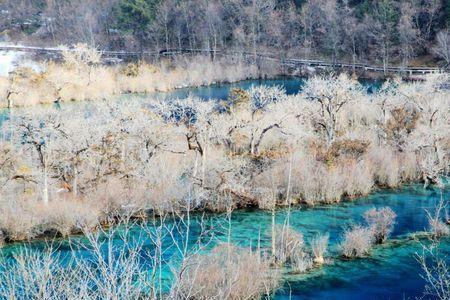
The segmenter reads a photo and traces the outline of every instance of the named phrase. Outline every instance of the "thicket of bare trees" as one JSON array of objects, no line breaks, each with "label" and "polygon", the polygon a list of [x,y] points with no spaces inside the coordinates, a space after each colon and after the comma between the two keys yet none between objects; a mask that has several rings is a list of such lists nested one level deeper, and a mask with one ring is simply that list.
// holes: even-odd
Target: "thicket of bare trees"
[{"label": "thicket of bare trees", "polygon": [[110,49],[156,50],[198,48],[215,50],[232,49],[254,52],[272,51],[280,54],[309,58],[318,57],[327,58],[334,61],[338,59],[356,62],[372,61],[386,65],[392,63],[406,65],[415,57],[435,53],[445,61],[448,55],[445,51],[446,28],[450,20],[448,2],[437,0],[428,1],[390,0],[375,1],[321,0],[295,1],[291,0],[185,0],[181,1],[169,0],[94,0],[59,1],[49,0],[34,1],[24,0],[5,0],[1,4],[0,32],[4,30],[15,40],[57,45],[81,42]]},{"label": "thicket of bare trees", "polygon": [[[235,208],[253,206],[271,210],[278,205],[330,203],[367,194],[375,187],[397,187],[406,182],[422,182],[426,185],[441,184],[441,177],[448,174],[450,157],[449,122],[450,115],[449,92],[441,87],[447,76],[433,76],[421,83],[386,82],[379,93],[367,94],[358,82],[345,75],[336,77],[314,77],[306,82],[304,93],[289,97],[280,87],[256,87],[247,91],[234,90],[228,102],[220,103],[192,99],[168,101],[138,100],[95,102],[82,105],[65,105],[61,108],[37,107],[32,110],[14,109],[1,127],[0,160],[0,212],[0,230],[7,240],[27,239],[50,232],[64,235],[120,215],[140,216],[199,210],[228,211]],[[376,222],[393,213],[375,212],[367,216],[377,234],[377,241],[384,241],[390,227],[379,227]]]},{"label": "thicket of bare trees", "polygon": [[184,57],[180,56],[173,59],[163,59],[153,64],[138,62],[120,65],[110,66],[102,64],[102,53],[84,44],[78,44],[72,49],[63,48],[63,60],[59,63],[52,61],[39,64],[41,70],[34,70],[28,67],[20,67],[11,72],[6,76],[0,76],[0,108],[9,107],[30,106],[38,104],[45,104],[57,102],[82,101],[86,100],[95,101],[108,99],[114,95],[129,93],[147,93],[159,91],[166,91],[187,86],[199,86],[222,82],[233,82],[265,75],[270,76],[278,74],[278,67],[269,63],[263,64],[263,68],[258,69],[238,56],[219,59],[212,61],[205,56]]}]

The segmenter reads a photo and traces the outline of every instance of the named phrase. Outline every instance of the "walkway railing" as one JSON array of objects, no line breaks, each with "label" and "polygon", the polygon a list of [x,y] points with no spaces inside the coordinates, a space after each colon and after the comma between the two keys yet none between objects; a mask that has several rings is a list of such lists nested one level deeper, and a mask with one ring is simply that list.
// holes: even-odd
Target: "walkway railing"
[{"label": "walkway railing", "polygon": [[[113,58],[119,58],[134,57],[143,58],[141,57],[155,58],[188,54],[208,54],[214,57],[218,55],[227,56],[239,56],[254,60],[259,60],[274,61],[284,66],[295,67],[309,67],[357,70],[388,73],[397,73],[413,75],[421,74],[442,73],[448,71],[440,68],[420,67],[379,66],[359,63],[335,62],[329,62],[321,60],[302,59],[294,58],[282,58],[270,53],[257,53],[241,51],[228,51],[205,49],[166,49],[159,51],[144,51],[140,52],[134,51],[112,51],[106,50],[101,52],[104,57]],[[39,54],[48,54],[61,55],[63,49],[59,48],[27,47],[29,46],[0,46],[0,51],[8,51],[29,52]],[[77,51],[73,49],[68,49],[68,51]]]}]

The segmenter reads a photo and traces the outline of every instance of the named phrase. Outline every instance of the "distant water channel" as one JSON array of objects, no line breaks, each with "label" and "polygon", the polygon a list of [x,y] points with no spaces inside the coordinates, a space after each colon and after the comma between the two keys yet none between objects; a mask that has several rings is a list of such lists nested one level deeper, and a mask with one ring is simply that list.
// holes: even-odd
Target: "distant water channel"
[{"label": "distant water channel", "polygon": [[[240,88],[245,90],[249,89],[253,86],[279,86],[285,89],[287,95],[294,95],[300,93],[306,79],[302,77],[281,76],[271,79],[252,79],[231,83],[214,84],[206,86],[194,87],[185,87],[166,92],[157,92],[145,94],[125,94],[114,97],[119,101],[140,100],[145,103],[145,99],[154,98],[164,100],[185,99],[189,97],[196,97],[206,101],[213,100],[227,100],[231,90],[235,88]],[[382,85],[382,81],[376,80],[359,80],[363,87],[370,93],[376,92]],[[60,108],[66,106],[78,106],[85,111],[89,109],[91,102],[65,102],[53,104],[55,107]],[[11,112],[9,109],[0,110],[0,127],[3,122],[8,120]],[[19,113],[21,109],[30,109],[28,108],[13,109]]]},{"label": "distant water channel", "polygon": [[[300,93],[305,82],[306,78],[301,77],[282,76],[271,79],[255,79],[243,80],[238,82],[232,83],[212,84],[212,85],[197,87],[188,87],[180,88],[167,92],[159,92],[139,95],[143,98],[148,98],[150,95],[160,99],[184,99],[190,96],[200,98],[204,100],[209,100],[213,99],[220,100],[226,100],[228,97],[232,89],[237,88],[246,90],[251,88],[251,87],[264,85],[265,86],[279,86],[285,89],[286,93],[289,95],[294,95]],[[367,80],[361,79],[360,82],[365,89],[370,93],[376,92],[382,86],[382,81],[378,80]],[[127,95],[123,95],[122,97],[127,97]]]}]

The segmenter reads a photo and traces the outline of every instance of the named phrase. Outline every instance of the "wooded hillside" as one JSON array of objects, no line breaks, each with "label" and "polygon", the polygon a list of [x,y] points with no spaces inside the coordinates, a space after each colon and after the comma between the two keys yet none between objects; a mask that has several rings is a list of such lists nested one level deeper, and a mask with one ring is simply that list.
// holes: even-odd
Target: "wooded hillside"
[{"label": "wooded hillside", "polygon": [[0,39],[31,44],[46,45],[72,44],[82,42],[104,49],[138,50],[191,49],[229,49],[264,52],[273,52],[290,57],[317,58],[355,62],[375,62],[380,64],[415,65],[444,65],[450,63],[450,34],[447,28],[450,23],[450,0],[231,0],[53,0],[3,0],[0,4]]}]

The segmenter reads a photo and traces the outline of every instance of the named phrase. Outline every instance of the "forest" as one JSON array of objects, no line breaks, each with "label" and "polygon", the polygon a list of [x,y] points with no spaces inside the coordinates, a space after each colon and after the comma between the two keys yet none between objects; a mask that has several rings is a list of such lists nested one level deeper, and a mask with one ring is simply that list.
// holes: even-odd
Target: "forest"
[{"label": "forest", "polygon": [[284,57],[321,58],[331,61],[372,62],[384,65],[433,65],[446,66],[450,61],[450,36],[447,28],[450,21],[450,1],[442,0],[253,0],[91,0],[56,1],[52,0],[5,0],[0,3],[0,37],[5,40],[38,45],[53,45],[85,43],[103,50],[124,49],[142,51],[146,50],[165,51],[169,49],[186,49],[233,50],[265,53],[271,52]]},{"label": "forest", "polygon": [[126,102],[104,101],[58,107],[35,107],[12,111],[2,125],[0,188],[2,198],[0,202],[0,227],[6,240],[26,240],[52,231],[62,236],[125,216],[163,215],[198,210],[221,212],[248,207],[267,209],[294,204],[338,203],[343,199],[351,199],[369,194],[376,187],[395,188],[409,182],[420,182],[426,187],[431,185],[444,186],[442,177],[449,173],[450,151],[449,123],[450,113],[449,92],[443,86],[447,75],[435,75],[423,83],[386,82],[379,93],[369,95],[357,81],[344,74],[337,77],[315,77],[307,80],[301,94],[288,96],[282,87],[254,87],[249,90],[233,89],[226,102],[205,102],[198,98],[160,100],[150,97],[143,103],[130,97]]},{"label": "forest", "polygon": [[0,0],[0,299],[67,300],[121,300],[150,299],[154,300],[333,299],[450,299],[450,72],[450,0]]}]

